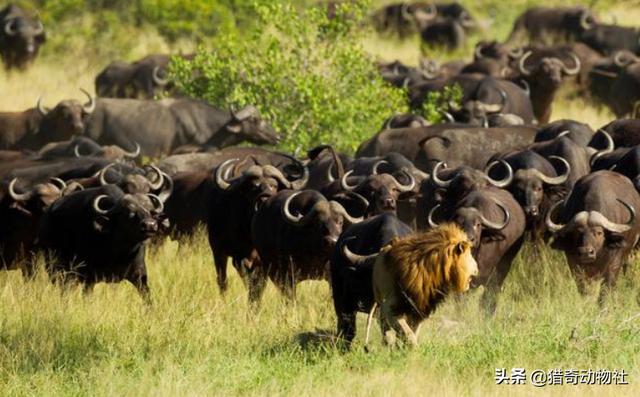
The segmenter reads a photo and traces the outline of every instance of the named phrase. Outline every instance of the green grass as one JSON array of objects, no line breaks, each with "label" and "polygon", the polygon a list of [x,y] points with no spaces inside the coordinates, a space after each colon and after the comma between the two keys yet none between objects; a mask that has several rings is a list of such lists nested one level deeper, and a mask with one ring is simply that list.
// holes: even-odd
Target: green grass
[{"label": "green grass", "polygon": [[[636,262],[622,280],[604,308],[598,306],[595,293],[583,298],[578,294],[561,255],[547,251],[537,254],[529,248],[518,259],[507,280],[495,317],[487,317],[479,309],[480,290],[447,302],[422,326],[419,348],[413,351],[403,349],[389,350],[383,344],[376,324],[369,354],[363,350],[364,315],[359,316],[359,330],[353,350],[344,354],[329,341],[320,341],[305,334],[334,329],[335,321],[327,282],[302,282],[296,305],[286,303],[272,285],[267,289],[260,312],[253,314],[248,310],[245,291],[238,277],[233,273],[229,295],[223,297],[218,294],[208,247],[202,239],[182,248],[170,241],[148,256],[149,277],[154,303],[150,308],[143,304],[133,287],[127,284],[99,285],[90,296],[83,296],[79,287],[63,292],[40,274],[34,282],[23,282],[17,271],[0,273],[0,389],[3,395],[95,395],[99,396],[248,395],[401,395],[443,393],[447,395],[472,394],[529,394],[535,390],[530,386],[494,386],[494,368],[523,367],[529,369],[576,368],[580,369],[623,368],[629,372],[629,387],[602,387],[589,391],[595,394],[637,395],[640,379],[640,307],[638,303],[640,272]],[[542,390],[584,394],[585,389],[569,386]]]}]

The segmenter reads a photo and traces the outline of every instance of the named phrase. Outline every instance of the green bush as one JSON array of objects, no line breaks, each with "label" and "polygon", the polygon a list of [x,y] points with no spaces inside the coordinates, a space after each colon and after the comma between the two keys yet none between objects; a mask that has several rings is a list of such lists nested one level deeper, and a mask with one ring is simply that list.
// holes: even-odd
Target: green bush
[{"label": "green bush", "polygon": [[393,113],[407,111],[405,93],[384,83],[378,72],[374,61],[364,50],[360,44],[363,31],[360,23],[366,14],[367,2],[358,1],[341,6],[335,19],[328,19],[325,9],[313,7],[298,12],[291,3],[279,4],[265,1],[255,5],[256,27],[253,32],[240,38],[234,35],[228,35],[220,39],[214,52],[200,49],[194,61],[174,60],[172,71],[180,89],[190,95],[204,99],[219,107],[254,104],[285,137],[280,148],[288,150],[305,149],[321,143],[331,143],[342,150],[353,150],[364,139],[376,132],[386,117]]}]

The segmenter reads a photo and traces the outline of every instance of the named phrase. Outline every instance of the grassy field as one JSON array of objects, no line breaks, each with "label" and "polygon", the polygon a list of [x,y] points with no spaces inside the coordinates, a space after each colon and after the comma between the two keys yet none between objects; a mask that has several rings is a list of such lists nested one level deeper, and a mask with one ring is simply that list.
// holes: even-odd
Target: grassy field
[{"label": "grassy field", "polygon": [[[422,327],[418,350],[388,350],[382,345],[379,330],[375,325],[370,353],[363,351],[364,315],[359,318],[357,340],[352,352],[342,353],[326,340],[318,340],[310,334],[336,328],[329,287],[326,282],[302,283],[296,304],[287,304],[270,285],[259,313],[249,313],[244,286],[232,270],[230,293],[223,297],[217,290],[210,251],[202,237],[182,246],[169,241],[148,255],[149,278],[154,304],[147,308],[130,284],[99,285],[93,294],[84,297],[78,287],[64,293],[41,273],[34,282],[24,282],[18,272],[0,272],[0,396],[62,395],[71,396],[330,395],[510,395],[638,395],[640,391],[640,260],[635,260],[604,307],[597,306],[597,290],[585,297],[579,295],[562,256],[548,250],[537,252],[529,247],[519,256],[507,280],[494,317],[486,317],[479,309],[480,290],[456,300],[447,301]],[[108,60],[86,58],[77,53],[46,55],[25,73],[0,74],[0,110],[20,110],[34,105],[38,95],[45,95],[45,103],[50,106],[64,98],[84,99],[77,87],[93,89],[93,76]],[[495,386],[495,368],[538,369],[626,369],[630,386],[603,386],[590,388],[574,386]],[[562,99],[555,105],[553,118],[573,118],[599,127],[614,117],[605,110],[596,110],[581,99]],[[363,44],[371,53],[382,58],[415,62],[421,54],[415,41],[404,44],[372,37]],[[132,59],[150,52],[175,49],[152,32],[144,34],[135,48],[122,49],[123,58]],[[500,17],[492,25],[500,38],[505,36],[516,12],[532,2],[518,1],[514,9],[498,8]],[[632,24],[640,14],[640,6],[627,3],[608,8],[605,19],[616,15],[621,23]],[[495,2],[481,1],[472,4],[475,11]]]},{"label": "grassy field", "polygon": [[[604,308],[598,306],[595,294],[585,297],[579,296],[562,257],[547,250],[538,255],[528,248],[516,263],[506,282],[495,317],[486,317],[479,309],[479,290],[447,303],[422,325],[419,349],[390,351],[382,345],[379,329],[375,326],[370,354],[363,350],[364,314],[359,319],[359,331],[353,351],[343,354],[329,341],[308,336],[320,330],[333,330],[335,322],[328,285],[324,282],[302,283],[296,305],[287,304],[272,286],[268,288],[260,313],[249,313],[243,285],[234,273],[229,294],[223,298],[217,291],[209,250],[202,238],[180,248],[177,243],[169,242],[147,257],[154,305],[147,308],[130,285],[99,285],[91,296],[84,297],[79,287],[63,293],[41,274],[35,282],[24,283],[16,272],[0,274],[0,389],[3,395],[96,395],[100,396],[249,395],[420,395],[436,392],[446,395],[474,394],[527,395],[535,392],[589,395],[637,395],[640,386],[640,309],[638,302],[640,270],[636,263],[621,279],[619,287]],[[494,386],[494,369],[516,367],[532,369],[626,369],[630,386],[601,386],[593,389],[571,386],[535,389],[531,386]]]}]

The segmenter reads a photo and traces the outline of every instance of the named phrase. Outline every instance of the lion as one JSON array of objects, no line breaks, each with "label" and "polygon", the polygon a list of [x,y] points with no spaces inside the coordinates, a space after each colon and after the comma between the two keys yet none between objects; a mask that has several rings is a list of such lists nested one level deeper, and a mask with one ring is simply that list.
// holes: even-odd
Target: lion
[{"label": "lion", "polygon": [[463,230],[454,224],[445,224],[425,232],[396,238],[380,250],[374,264],[372,282],[375,301],[368,318],[365,346],[368,342],[371,321],[375,310],[379,306],[379,318],[385,342],[390,345],[395,345],[396,333],[402,333],[412,346],[417,346],[417,337],[420,325],[449,293],[463,292],[469,289],[472,276],[478,276],[478,266],[472,255],[472,244]]}]

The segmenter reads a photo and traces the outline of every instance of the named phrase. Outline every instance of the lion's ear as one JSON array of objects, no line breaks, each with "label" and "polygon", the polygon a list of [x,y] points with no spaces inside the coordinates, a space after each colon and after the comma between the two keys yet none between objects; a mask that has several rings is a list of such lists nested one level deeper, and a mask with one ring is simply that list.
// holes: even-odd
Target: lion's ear
[{"label": "lion's ear", "polygon": [[468,246],[464,243],[466,242],[459,242],[456,246],[455,248],[455,252],[458,256],[462,256],[464,253],[467,247]]}]

